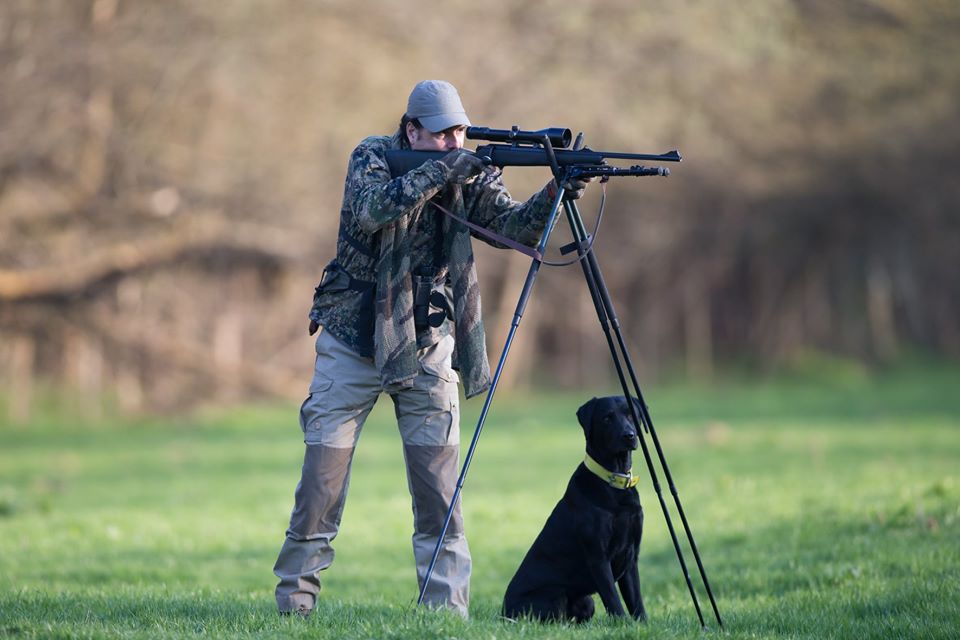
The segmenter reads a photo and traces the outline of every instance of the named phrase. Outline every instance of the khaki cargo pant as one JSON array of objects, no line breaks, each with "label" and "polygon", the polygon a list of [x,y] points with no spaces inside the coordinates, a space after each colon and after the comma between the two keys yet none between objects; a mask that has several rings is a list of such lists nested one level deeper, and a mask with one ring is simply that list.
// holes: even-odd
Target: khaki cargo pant
[{"label": "khaki cargo pant", "polygon": [[[324,330],[317,339],[315,374],[300,414],[306,448],[301,479],[297,488],[289,527],[273,571],[279,579],[275,595],[281,612],[312,610],[320,587],[319,572],[332,564],[335,555],[331,544],[338,531],[348,490],[351,462],[363,424],[383,389],[373,360],[357,355]],[[424,579],[455,487],[459,469],[459,405],[457,375],[450,366],[454,340],[449,335],[436,344],[419,351],[420,369],[412,389],[391,393],[401,435],[414,516],[413,548],[419,585]],[[455,510],[424,601],[433,606],[447,607],[467,616],[471,560],[458,503]]]}]

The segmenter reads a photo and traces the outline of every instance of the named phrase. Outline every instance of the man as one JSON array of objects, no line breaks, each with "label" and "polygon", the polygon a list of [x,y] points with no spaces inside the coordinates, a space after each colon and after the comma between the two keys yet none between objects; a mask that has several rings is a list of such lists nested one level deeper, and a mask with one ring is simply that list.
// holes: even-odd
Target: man
[{"label": "man", "polygon": [[[421,586],[455,489],[459,460],[458,370],[467,398],[484,392],[491,384],[469,228],[448,216],[441,208],[503,236],[533,247],[538,242],[558,187],[552,181],[523,204],[512,200],[497,172],[462,147],[469,122],[456,89],[448,82],[427,80],[414,86],[398,131],[391,137],[368,137],[351,154],[346,178],[335,260],[327,266],[310,312],[310,334],[323,327],[317,338],[315,374],[299,416],[307,447],[291,519],[274,571],[280,579],[275,593],[280,611],[310,614],[320,588],[319,573],[334,561],[331,543],[337,534],[347,494],[352,457],[363,423],[382,391],[391,395],[402,438],[414,518],[413,550]],[[458,503],[440,553],[424,602],[467,615],[471,560]],[[385,161],[386,149],[449,151],[447,155],[393,179]],[[579,197],[586,183],[567,184],[568,197]]]}]

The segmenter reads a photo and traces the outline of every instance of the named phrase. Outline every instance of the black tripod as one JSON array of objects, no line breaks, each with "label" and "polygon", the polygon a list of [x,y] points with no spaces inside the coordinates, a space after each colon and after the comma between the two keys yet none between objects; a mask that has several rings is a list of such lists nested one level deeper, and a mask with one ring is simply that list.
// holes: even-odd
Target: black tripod
[{"label": "black tripod", "polygon": [[[642,425],[652,441],[680,517],[718,624],[722,628],[723,624],[700,556],[654,426],[642,394],[620,325],[582,218],[574,200],[566,198],[563,187],[557,193],[536,253],[542,256],[562,205],[575,241],[560,250],[564,253],[577,252],[587,285],[610,350],[624,396],[639,398],[639,415],[635,403],[628,403],[635,424]],[[432,559],[422,585],[417,605],[422,603],[456,504],[459,497],[508,354],[543,260],[534,256],[521,293],[505,344],[496,368],[443,525]],[[570,165],[561,167],[556,160],[550,138],[545,135],[541,143],[548,156],[557,185],[565,185],[568,179],[576,177],[599,177],[605,181],[613,176],[669,175],[666,169],[635,166],[627,168]],[[644,434],[638,429],[640,446],[701,626],[706,627],[699,601],[691,580]],[[580,148],[583,136],[579,136],[573,148]]]}]

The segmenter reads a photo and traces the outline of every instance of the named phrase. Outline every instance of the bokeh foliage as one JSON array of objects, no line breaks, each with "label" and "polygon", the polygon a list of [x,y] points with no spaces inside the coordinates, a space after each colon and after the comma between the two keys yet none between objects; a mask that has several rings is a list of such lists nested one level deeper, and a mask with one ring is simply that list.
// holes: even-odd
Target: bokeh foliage
[{"label": "bokeh foliage", "polygon": [[[42,376],[91,394],[111,393],[130,406],[176,407],[205,397],[231,400],[256,394],[299,396],[310,357],[303,319],[316,278],[332,254],[346,157],[361,137],[393,130],[413,82],[431,76],[456,82],[474,122],[498,127],[563,125],[586,133],[588,145],[601,149],[659,152],[678,147],[686,158],[670,178],[614,182],[597,248],[623,322],[645,370],[654,376],[677,364],[689,375],[708,378],[718,362],[778,366],[817,351],[871,363],[892,361],[915,348],[956,358],[960,353],[957,187],[960,75],[960,7],[954,2],[782,0],[737,3],[608,1],[479,3],[456,0],[429,7],[384,0],[276,1],[10,0],[0,8],[0,368],[13,381]],[[544,273],[519,336],[509,380],[579,385],[609,374],[603,341],[576,268]],[[526,259],[481,249],[479,258],[492,351],[499,351]],[[506,178],[521,199],[547,179],[545,172],[513,170]],[[582,206],[590,217],[599,197],[594,186]]]}]

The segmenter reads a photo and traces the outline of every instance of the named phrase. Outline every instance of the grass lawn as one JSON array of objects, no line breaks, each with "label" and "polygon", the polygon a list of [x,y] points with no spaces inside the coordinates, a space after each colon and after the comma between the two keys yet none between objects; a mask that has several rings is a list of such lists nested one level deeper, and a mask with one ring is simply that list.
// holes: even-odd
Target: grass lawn
[{"label": "grass lawn", "polygon": [[[172,419],[76,424],[64,418],[39,418],[28,426],[0,425],[0,637],[292,637],[315,638],[702,638],[657,500],[639,454],[635,458],[646,521],[639,568],[650,619],[646,625],[608,619],[599,605],[596,619],[583,627],[502,622],[496,614],[506,585],[582,456],[582,437],[573,413],[590,394],[572,393],[500,398],[495,402],[464,490],[466,524],[474,561],[470,620],[413,609],[416,588],[410,540],[412,522],[399,441],[388,399],[381,400],[362,436],[334,566],[326,573],[318,611],[308,621],[275,615],[272,566],[287,523],[302,454],[295,407],[252,408]],[[960,369],[929,368],[874,376],[829,376],[819,382],[735,383],[708,388],[670,387],[647,390],[647,399],[730,638],[957,638],[960,624]],[[464,404],[463,441],[468,443],[482,400]],[[711,621],[710,604],[700,589],[704,615]],[[684,546],[691,571],[696,573],[692,555]]]}]

